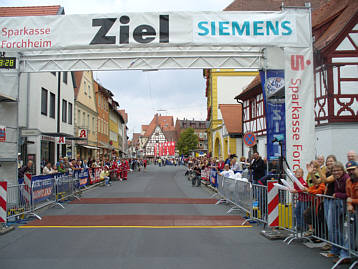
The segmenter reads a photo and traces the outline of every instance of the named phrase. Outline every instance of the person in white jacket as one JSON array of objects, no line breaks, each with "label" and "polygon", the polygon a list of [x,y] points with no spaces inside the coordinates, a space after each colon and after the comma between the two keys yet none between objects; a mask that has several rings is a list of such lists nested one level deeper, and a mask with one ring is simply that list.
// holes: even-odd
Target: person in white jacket
[{"label": "person in white jacket", "polygon": [[224,169],[221,173],[218,174],[227,178],[231,178],[234,177],[234,173],[230,168],[229,164],[225,164]]}]

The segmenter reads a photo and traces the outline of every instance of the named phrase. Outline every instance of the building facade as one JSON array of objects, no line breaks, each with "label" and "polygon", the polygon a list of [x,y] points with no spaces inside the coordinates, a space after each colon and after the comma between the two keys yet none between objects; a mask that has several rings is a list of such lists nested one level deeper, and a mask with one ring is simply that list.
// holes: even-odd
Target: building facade
[{"label": "building facade", "polygon": [[206,80],[207,114],[207,121],[209,121],[209,126],[207,130],[208,140],[208,150],[211,156],[224,158],[224,142],[221,137],[217,133],[217,131],[223,123],[223,117],[218,105],[227,104],[237,104],[234,98],[237,94],[237,90],[243,90],[254,78],[259,72],[246,72],[233,69],[214,69],[212,70],[204,70],[204,76]]},{"label": "building facade", "polygon": [[207,128],[209,127],[209,122],[207,121],[202,121],[185,119],[181,120],[177,119],[175,124],[176,136],[176,141],[178,141],[181,133],[186,129],[188,128],[192,128],[194,129],[194,133],[198,136],[199,140],[198,146],[195,150],[196,154],[198,155],[202,154],[206,154],[208,151],[208,149]]},{"label": "building facade", "polygon": [[[98,117],[96,96],[94,88],[94,84],[93,75],[92,71],[82,71],[80,72],[75,72],[76,85],[75,90],[75,109],[76,113],[75,124],[75,134],[79,137],[81,136],[85,139],[81,140],[76,140],[76,158],[86,159],[99,159],[97,148],[97,117]],[[86,132],[86,138],[82,135],[85,130]]]},{"label": "building facade", "polygon": [[[35,169],[33,172],[37,174],[42,173],[42,169],[46,162],[56,163],[60,156],[67,156],[72,157],[72,140],[70,140],[74,135],[74,97],[72,73],[68,72],[58,72],[56,73],[27,73],[21,75],[20,80],[19,125],[22,130],[21,149],[22,156],[27,156],[22,160],[25,162],[31,158],[34,162]],[[37,130],[37,136],[27,136],[28,130]],[[60,142],[59,137],[64,137],[64,143]]]},{"label": "building facade", "polygon": [[[358,43],[358,5],[356,1],[343,1],[331,0],[326,4],[322,2],[321,7],[312,13],[312,22],[314,39],[315,93],[315,108],[314,115],[316,123],[315,133],[316,146],[314,150],[316,155],[324,155],[335,154],[338,160],[346,161],[346,153],[350,150],[357,151],[358,139],[357,133],[358,129]],[[244,132],[252,131],[257,135],[258,141],[257,145],[252,148],[244,147],[245,155],[257,150],[262,156],[266,156],[266,125],[263,96],[260,77],[258,75],[253,82],[240,94],[235,98],[243,101],[244,109]],[[346,139],[342,141],[341,137],[349,137],[349,144]]]},{"label": "building facade", "polygon": [[102,86],[98,82],[94,81],[94,88],[96,95],[97,110],[98,114],[97,123],[97,140],[98,154],[100,159],[106,160],[110,158],[111,148],[109,141],[109,106],[108,99],[111,97],[109,91]]}]

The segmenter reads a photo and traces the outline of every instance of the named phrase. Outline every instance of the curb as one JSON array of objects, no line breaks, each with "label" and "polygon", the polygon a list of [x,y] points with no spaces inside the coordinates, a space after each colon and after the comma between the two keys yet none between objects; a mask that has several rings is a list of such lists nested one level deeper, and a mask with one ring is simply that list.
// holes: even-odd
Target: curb
[{"label": "curb", "polygon": [[0,228],[0,236],[5,234],[13,230],[15,230],[15,227],[13,226],[9,226],[11,227],[4,227]]}]

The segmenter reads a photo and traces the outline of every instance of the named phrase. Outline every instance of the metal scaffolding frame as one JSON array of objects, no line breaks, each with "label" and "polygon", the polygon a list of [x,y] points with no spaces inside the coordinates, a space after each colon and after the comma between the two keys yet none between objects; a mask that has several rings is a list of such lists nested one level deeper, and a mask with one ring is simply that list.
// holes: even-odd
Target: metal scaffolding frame
[{"label": "metal scaffolding frame", "polygon": [[20,72],[40,72],[73,71],[96,70],[94,71],[115,70],[148,70],[171,69],[196,69],[229,68],[251,70],[257,70],[264,67],[264,48],[256,47],[217,47],[160,47],[138,48],[102,49],[81,50],[39,51],[25,52],[20,54]]}]

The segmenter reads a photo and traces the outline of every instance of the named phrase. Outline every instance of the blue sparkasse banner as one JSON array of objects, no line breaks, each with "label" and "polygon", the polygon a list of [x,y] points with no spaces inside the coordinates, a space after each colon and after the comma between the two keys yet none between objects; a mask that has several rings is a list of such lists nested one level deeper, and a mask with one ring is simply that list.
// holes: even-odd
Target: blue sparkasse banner
[{"label": "blue sparkasse banner", "polygon": [[267,160],[277,160],[281,155],[281,151],[280,146],[278,142],[272,142],[276,139],[278,141],[282,141],[283,147],[283,156],[286,156],[286,136],[285,113],[285,101],[284,97],[280,96],[280,91],[284,90],[284,70],[266,70],[266,75],[264,71],[260,71],[260,75],[262,84],[264,100],[265,104],[266,116],[267,142]]}]

